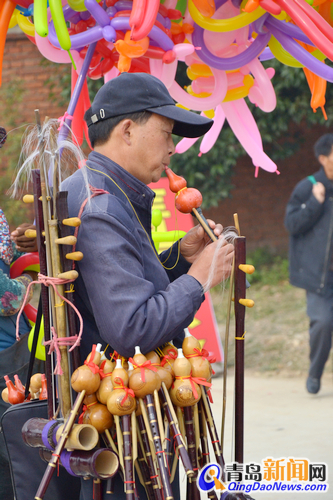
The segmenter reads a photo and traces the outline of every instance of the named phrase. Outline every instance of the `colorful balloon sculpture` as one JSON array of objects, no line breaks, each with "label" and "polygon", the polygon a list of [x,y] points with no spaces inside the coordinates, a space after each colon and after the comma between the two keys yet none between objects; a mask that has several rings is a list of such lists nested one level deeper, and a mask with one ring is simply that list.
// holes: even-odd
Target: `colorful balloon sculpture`
[{"label": "colorful balloon sculpture", "polygon": [[[269,172],[277,172],[277,167],[264,152],[260,133],[245,98],[265,112],[272,112],[276,105],[276,97],[272,81],[275,70],[263,68],[262,61],[276,58],[283,64],[304,70],[312,96],[311,106],[315,112],[320,107],[325,117],[325,93],[327,81],[333,83],[333,68],[325,64],[325,59],[333,60],[333,17],[332,0],[161,0],[103,0],[99,3],[95,0],[37,0],[0,0],[0,79],[7,29],[17,24],[45,58],[57,63],[73,64],[72,75],[72,95],[67,111],[60,121],[59,141],[65,138],[70,130],[80,145],[85,134],[87,139],[87,128],[83,120],[84,113],[90,106],[86,78],[110,80],[123,71],[150,73],[162,80],[177,104],[213,118],[215,124],[202,140],[199,157],[213,147],[226,120],[252,160],[256,170],[260,167]],[[181,88],[174,78],[180,61],[186,64],[188,76],[192,83],[185,89]],[[177,144],[176,151],[179,155],[193,145],[196,139],[183,139]]]}]

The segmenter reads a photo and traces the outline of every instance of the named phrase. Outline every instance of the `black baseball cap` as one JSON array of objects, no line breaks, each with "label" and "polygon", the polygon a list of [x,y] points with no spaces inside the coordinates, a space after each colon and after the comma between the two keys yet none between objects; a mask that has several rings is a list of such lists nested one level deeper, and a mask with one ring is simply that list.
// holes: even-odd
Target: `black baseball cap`
[{"label": "black baseball cap", "polygon": [[124,73],[111,80],[102,86],[97,93],[91,106],[89,116],[86,120],[88,127],[92,126],[96,123],[117,116],[134,113],[146,110],[174,120],[174,124],[173,133],[180,136],[193,138],[202,136],[211,128],[213,121],[203,116],[176,106],[166,87],[158,78],[146,73]]}]

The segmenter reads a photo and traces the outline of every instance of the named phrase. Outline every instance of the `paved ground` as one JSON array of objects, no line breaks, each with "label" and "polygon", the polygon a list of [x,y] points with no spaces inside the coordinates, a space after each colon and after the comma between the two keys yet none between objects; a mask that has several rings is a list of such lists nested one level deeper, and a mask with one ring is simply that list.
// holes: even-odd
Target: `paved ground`
[{"label": "paved ground", "polygon": [[[319,463],[326,463],[328,467],[328,481],[332,480],[332,485],[327,493],[305,492],[296,493],[292,492],[256,492],[251,495],[257,500],[299,500],[303,499],[313,500],[317,498],[327,499],[333,499],[333,442],[332,438],[333,414],[333,375],[325,375],[322,380],[322,388],[318,395],[310,395],[305,391],[305,378],[260,377],[247,373],[245,377],[245,434],[244,441],[245,445],[244,456],[245,462],[260,462],[266,458],[270,457],[275,459],[293,457],[299,459],[307,458],[310,462]],[[227,421],[224,454],[226,463],[231,463],[233,456],[231,451],[233,434],[232,427],[233,399],[234,383],[231,375],[228,379],[227,404]],[[218,431],[220,434],[222,409],[222,377],[213,379],[214,416]],[[183,490],[181,498],[185,498]]]}]

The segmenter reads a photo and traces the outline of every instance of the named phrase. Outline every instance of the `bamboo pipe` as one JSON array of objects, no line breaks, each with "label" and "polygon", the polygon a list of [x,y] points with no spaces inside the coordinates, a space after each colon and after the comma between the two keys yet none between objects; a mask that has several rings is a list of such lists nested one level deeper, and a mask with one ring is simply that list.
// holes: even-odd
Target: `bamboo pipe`
[{"label": "bamboo pipe", "polygon": [[35,496],[35,500],[42,500],[46,492],[56,467],[57,462],[61,453],[65,447],[68,436],[74,424],[75,419],[78,412],[82,404],[85,394],[84,389],[77,397],[72,409],[65,423],[62,434],[55,450],[49,463],[43,476],[42,480]]},{"label": "bamboo pipe", "polygon": [[155,448],[163,487],[165,500],[173,500],[174,498],[170,481],[169,474],[167,468],[160,436],[159,431],[157,417],[152,395],[149,394],[145,397],[149,420],[149,422],[152,430]]},{"label": "bamboo pipe", "polygon": [[162,382],[162,390],[160,393],[164,410],[168,419],[172,434],[176,442],[176,447],[175,445],[176,452],[179,452],[187,477],[193,477],[194,473],[190,459],[187,452],[186,445],[180,431],[177,417],[172,404],[171,400],[167,398],[166,394],[168,394],[167,390],[164,384]]},{"label": "bamboo pipe", "polygon": [[144,419],[142,414],[137,417],[138,424],[140,431],[142,441],[142,445],[144,453],[146,457],[149,474],[150,479],[152,484],[152,488],[156,498],[156,500],[163,500],[163,496],[158,480],[155,469],[154,461],[152,457],[152,454],[150,450],[150,446]]},{"label": "bamboo pipe", "polygon": [[187,441],[188,452],[191,462],[192,467],[194,474],[192,477],[188,478],[187,487],[187,497],[191,500],[200,500],[200,492],[197,486],[196,481],[198,474],[198,468],[197,455],[195,433],[193,422],[192,410],[192,406],[188,406],[183,409],[184,413],[184,417],[185,429]]},{"label": "bamboo pipe", "polygon": [[134,491],[135,489],[135,481],[133,463],[132,449],[131,428],[131,415],[124,415],[120,417],[122,424],[123,443],[124,457],[124,484],[126,496],[126,500],[135,500],[135,495]]}]

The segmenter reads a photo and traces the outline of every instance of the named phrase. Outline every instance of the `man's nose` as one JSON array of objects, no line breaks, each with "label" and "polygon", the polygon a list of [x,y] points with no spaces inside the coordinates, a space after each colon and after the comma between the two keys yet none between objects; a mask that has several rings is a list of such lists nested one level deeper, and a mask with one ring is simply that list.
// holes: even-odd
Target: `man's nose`
[{"label": "man's nose", "polygon": [[169,156],[172,156],[175,152],[175,146],[173,141],[171,137],[170,139],[169,152]]}]

